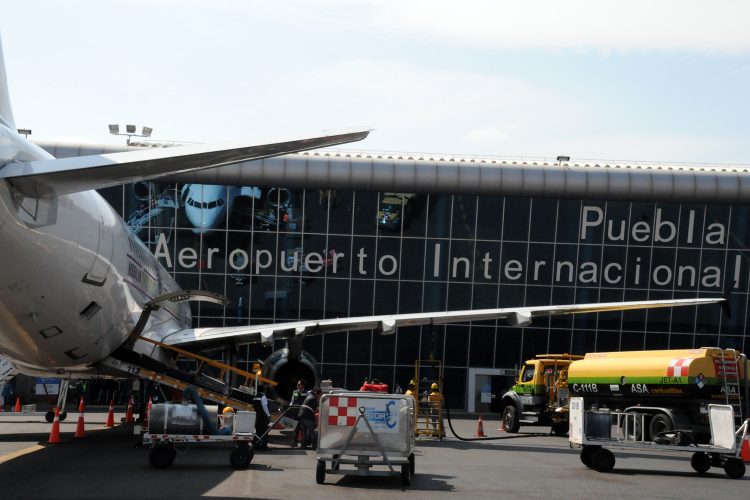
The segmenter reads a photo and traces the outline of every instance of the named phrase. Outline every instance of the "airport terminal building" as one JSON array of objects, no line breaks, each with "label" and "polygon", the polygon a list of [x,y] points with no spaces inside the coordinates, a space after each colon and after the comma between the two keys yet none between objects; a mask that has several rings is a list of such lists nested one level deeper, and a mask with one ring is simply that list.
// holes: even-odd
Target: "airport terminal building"
[{"label": "airport terminal building", "polygon": [[[185,289],[205,289],[225,294],[232,305],[192,304],[195,326],[224,326],[346,316],[537,305],[716,296],[731,288],[731,316],[727,318],[717,306],[585,315],[539,320],[522,329],[499,321],[400,329],[395,335],[355,332],[306,337],[303,348],[319,362],[322,375],[347,388],[358,388],[367,376],[404,387],[413,374],[415,359],[434,357],[445,364],[445,392],[452,408],[498,412],[499,397],[512,383],[512,376],[523,361],[535,354],[719,346],[750,350],[745,329],[750,278],[750,170],[736,166],[656,165],[648,166],[562,163],[317,151],[165,178],[161,181],[106,189],[102,193]],[[43,144],[55,157],[100,153],[103,147]],[[253,345],[240,348],[241,364],[265,358],[272,349]]]}]

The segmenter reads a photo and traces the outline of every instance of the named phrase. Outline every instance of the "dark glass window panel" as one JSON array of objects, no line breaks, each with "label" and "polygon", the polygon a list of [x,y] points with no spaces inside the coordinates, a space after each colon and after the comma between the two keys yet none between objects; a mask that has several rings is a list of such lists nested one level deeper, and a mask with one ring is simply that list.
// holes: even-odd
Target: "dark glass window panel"
[{"label": "dark glass window panel", "polygon": [[126,186],[114,186],[114,187],[99,189],[98,192],[112,207],[122,218],[123,216],[123,203],[124,199],[123,192]]},{"label": "dark glass window panel", "polygon": [[[646,310],[623,311],[623,330],[634,331],[643,331],[645,328],[646,314]],[[635,301],[648,300],[648,291],[639,289],[636,290],[626,289],[624,300],[627,301]]]},{"label": "dark glass window panel", "polygon": [[444,372],[444,385],[443,390],[446,406],[452,409],[465,409],[466,405],[466,383],[467,369],[446,368]]},{"label": "dark glass window panel", "polygon": [[705,226],[704,222],[706,214],[705,205],[682,204],[680,214],[679,246],[686,246],[696,248],[700,248],[703,237],[703,230]]},{"label": "dark glass window panel", "polygon": [[[309,319],[314,319],[321,318],[325,316],[324,308],[326,303],[325,299],[326,287],[324,278],[310,278],[303,276],[299,284],[296,288],[302,296],[302,308],[301,313],[304,318]],[[285,295],[283,290],[280,290],[278,301],[287,308],[289,300],[284,301]]]},{"label": "dark glass window panel", "polygon": [[415,313],[422,312],[422,283],[402,282],[401,281],[399,291],[399,313]]},{"label": "dark glass window panel", "polygon": [[377,365],[373,364],[371,368],[371,380],[376,380],[386,384],[388,386],[388,390],[391,391],[394,389],[393,381],[394,379],[394,368],[392,365],[388,366],[382,365]]},{"label": "dark glass window panel", "polygon": [[363,382],[371,377],[370,369],[369,365],[353,365],[351,364],[347,366],[346,387],[352,390],[358,390],[363,384]]},{"label": "dark glass window panel", "polygon": [[[747,295],[735,293],[729,296],[729,309],[732,315],[728,318],[725,314],[720,315],[721,321],[721,331],[722,335],[743,335],[745,332],[745,323],[747,299]],[[706,307],[713,307],[711,306],[703,306]]]},{"label": "dark glass window panel", "polygon": [[362,191],[356,191],[353,199],[354,221],[354,234],[363,235],[375,235],[377,227],[377,215],[379,203],[379,198],[380,194],[376,192]]},{"label": "dark glass window panel", "polygon": [[673,279],[676,290],[697,290],[701,280],[702,270],[701,261],[701,252],[697,249],[687,249],[681,248],[677,250],[677,256]]},{"label": "dark glass window panel", "polygon": [[477,217],[478,221],[477,228],[477,239],[500,240],[503,220],[503,198],[499,197],[493,197],[479,196],[478,199]]},{"label": "dark glass window panel", "polygon": [[620,289],[624,288],[625,282],[626,266],[626,262],[625,258],[627,250],[625,246],[615,246],[607,245],[602,248],[602,260],[599,271],[599,282],[601,287]]},{"label": "dark glass window panel", "polygon": [[395,314],[398,310],[398,295],[399,291],[398,286],[398,282],[392,281],[376,281],[374,308],[374,314],[378,315],[383,314]]},{"label": "dark glass window panel", "polygon": [[652,289],[667,290],[671,290],[676,282],[675,250],[670,248],[653,248],[652,257],[650,283]]},{"label": "dark glass window panel", "polygon": [[500,261],[500,245],[496,242],[489,242],[477,241],[474,251],[474,281],[478,283],[498,283],[501,262]]},{"label": "dark glass window panel", "polygon": [[402,260],[401,253],[401,239],[392,237],[380,237],[377,241],[377,256],[375,268],[376,278],[388,280],[395,280],[399,279],[401,270],[400,268]]},{"label": "dark glass window panel", "polygon": [[[616,311],[610,312],[598,313],[598,329],[615,330],[619,330],[621,326],[623,312]],[[601,302],[620,302],[623,300],[624,290],[605,289],[601,289],[599,297]]]},{"label": "dark glass window panel", "polygon": [[639,246],[650,246],[653,241],[653,235],[655,208],[655,204],[651,203],[633,203],[631,210],[631,217],[628,229],[629,235],[629,244]]},{"label": "dark glass window panel", "polygon": [[730,237],[728,238],[729,248],[740,249],[744,249],[750,247],[750,220],[748,207],[744,206],[733,205],[730,221],[729,231]]},{"label": "dark glass window panel", "polygon": [[[414,366],[395,366],[395,384],[398,384],[401,388],[403,393],[408,388],[409,381],[413,380],[414,376]],[[395,391],[395,385],[394,388]]]},{"label": "dark glass window panel", "polygon": [[676,334],[672,333],[670,336],[670,342],[669,349],[689,349],[693,347],[693,335],[688,335]]},{"label": "dark glass window panel", "polygon": [[553,283],[556,287],[561,285],[574,286],[578,280],[578,245],[558,244],[555,249],[555,257],[552,269],[552,275]]},{"label": "dark glass window panel", "polygon": [[571,349],[571,340],[572,332],[567,329],[551,329],[549,332],[549,345],[545,352],[552,353],[569,353]]},{"label": "dark glass window panel", "polygon": [[606,216],[602,222],[603,228],[603,243],[609,246],[616,245],[625,245],[628,240],[628,235],[630,211],[630,203],[624,202],[610,202],[606,202]]},{"label": "dark glass window panel", "polygon": [[[575,302],[575,288],[566,286],[557,286],[552,289],[552,304],[556,305],[571,304]],[[551,327],[560,328],[568,328],[572,327],[573,321],[573,316],[554,316],[550,318],[550,323]]]},{"label": "dark glass window panel", "polygon": [[348,316],[349,292],[350,281],[345,279],[328,278],[326,282],[326,298],[325,317],[329,318],[344,317]]},{"label": "dark glass window panel", "polygon": [[655,218],[652,230],[654,246],[661,247],[676,247],[679,241],[678,232],[678,225],[680,218],[680,206],[671,204],[658,204],[656,208],[654,216]]},{"label": "dark glass window panel", "polygon": [[345,377],[346,367],[343,365],[322,363],[321,366],[321,376],[323,380],[332,380],[332,387],[339,387],[346,388]]},{"label": "dark glass window panel", "polygon": [[726,335],[722,335],[719,342],[719,346],[726,349],[736,349],[742,351],[744,338],[741,336]]},{"label": "dark glass window panel", "polygon": [[[549,287],[537,286],[527,286],[525,292],[525,300],[524,302],[526,306],[545,306],[550,305],[551,300],[550,293],[551,291]],[[534,318],[533,323],[535,327],[549,326],[549,317]]]},{"label": "dark glass window panel", "polygon": [[322,336],[310,336],[305,339],[303,349],[310,354],[317,360],[321,360],[323,358],[322,354],[322,350],[323,342]]},{"label": "dark glass window panel", "polygon": [[596,352],[610,352],[619,351],[620,337],[620,332],[615,332],[600,331],[597,333],[596,344]]},{"label": "dark glass window panel", "polygon": [[596,332],[592,330],[582,330],[574,329],[572,333],[571,353],[580,355],[594,351],[596,342]]},{"label": "dark glass window panel", "polygon": [[250,281],[249,277],[244,277],[243,279],[236,281],[230,276],[227,279],[226,297],[230,300],[230,304],[226,307],[227,319],[227,326],[246,325],[249,312],[250,288]]},{"label": "dark glass window panel", "polygon": [[[656,332],[666,332],[670,331],[670,328],[672,316],[675,312],[679,314],[679,310],[675,311],[673,308],[655,308],[646,311],[647,321],[647,327],[649,331]],[[668,291],[658,291],[652,290],[649,296],[650,300],[667,300],[672,299],[672,293]]]},{"label": "dark glass window panel", "polygon": [[520,349],[521,343],[521,335],[522,329],[518,328],[504,327],[497,328],[497,336],[495,348],[495,368],[512,368],[517,366],[523,362],[522,354]]},{"label": "dark glass window panel", "polygon": [[[225,279],[224,275],[204,274],[200,274],[200,289],[203,290],[216,292],[225,295]],[[201,301],[199,304],[200,315],[205,316],[224,317],[230,309],[219,304],[215,304],[211,302]]]},{"label": "dark glass window panel", "polygon": [[632,350],[644,350],[644,332],[624,331],[621,336],[621,350],[625,351]]},{"label": "dark glass window panel", "polygon": [[352,223],[353,219],[352,214],[354,206],[353,201],[354,192],[346,190],[344,191],[333,190],[332,191],[324,193],[322,202],[329,204],[329,232],[332,234],[339,234],[348,235],[352,233]]},{"label": "dark glass window panel", "polygon": [[354,237],[353,242],[353,247],[351,251],[351,276],[355,278],[373,278],[377,262],[375,246],[376,242],[375,238]]},{"label": "dark glass window panel", "polygon": [[348,333],[340,332],[335,333],[331,333],[320,336],[323,338],[323,352],[322,361],[326,363],[346,363],[347,359],[347,341]]},{"label": "dark glass window panel", "polygon": [[440,325],[428,326],[430,325],[423,327],[421,335],[420,354],[420,359],[443,359],[443,351],[446,325]]},{"label": "dark glass window panel", "polygon": [[582,207],[582,201],[574,200],[561,199],[559,201],[557,217],[557,242],[562,243],[578,243],[580,238],[580,227]]},{"label": "dark glass window panel", "polygon": [[706,215],[703,244],[704,247],[715,248],[724,248],[727,242],[730,217],[730,205],[708,205],[706,208]]},{"label": "dark glass window panel", "polygon": [[530,328],[525,328],[523,331],[522,341],[523,343],[522,347],[523,359],[530,359],[538,354],[547,352],[548,346],[548,330],[544,329],[537,329],[532,327]]},{"label": "dark glass window panel", "polygon": [[497,307],[498,293],[498,285],[474,285],[473,290],[473,298],[472,309],[488,309]]},{"label": "dark glass window panel", "polygon": [[449,275],[448,279],[452,282],[471,282],[473,278],[475,266],[482,264],[479,262],[475,263],[474,258],[474,241],[452,240],[450,244]]},{"label": "dark glass window panel", "polygon": [[516,307],[520,305],[524,305],[525,295],[525,291],[523,286],[501,285],[499,288],[499,293],[500,297],[499,301],[500,307]]},{"label": "dark glass window panel", "polygon": [[695,335],[694,340],[694,348],[709,347],[713,347],[720,346],[719,341],[719,336],[715,334],[711,334],[707,335]]},{"label": "dark glass window panel", "polygon": [[427,236],[435,238],[448,238],[449,234],[451,217],[452,196],[443,194],[432,194],[429,196],[428,207]]},{"label": "dark glass window panel", "polygon": [[402,231],[404,236],[417,237],[424,237],[426,233],[426,227],[428,211],[427,210],[428,195],[423,193],[417,193],[408,203],[408,207],[405,215],[403,219]]},{"label": "dark glass window panel", "polygon": [[526,277],[528,272],[527,265],[527,254],[528,246],[526,243],[504,242],[502,246],[502,262],[500,271],[500,283],[521,284],[525,283]]},{"label": "dark glass window panel", "polygon": [[530,241],[537,242],[555,242],[555,226],[554,222],[557,217],[557,200],[551,199],[537,198],[532,200],[530,231]]},{"label": "dark glass window panel", "polygon": [[530,244],[529,249],[527,276],[527,283],[537,285],[551,285],[555,271],[554,256],[555,247],[551,244]]},{"label": "dark glass window panel", "polygon": [[276,305],[275,294],[275,281],[273,277],[259,277],[252,283],[251,290],[251,302],[250,306],[251,310],[250,318],[254,323],[272,321],[274,317],[274,313]]},{"label": "dark glass window panel", "polygon": [[325,270],[325,274],[330,277],[341,278],[348,278],[354,262],[351,250],[351,237],[345,236],[329,235],[326,247],[325,261],[326,265]]},{"label": "dark glass window panel", "polygon": [[423,312],[446,311],[446,293],[447,285],[446,283],[432,282],[424,282],[424,293]]},{"label": "dark glass window panel", "polygon": [[462,195],[456,195],[453,197],[452,238],[471,239],[473,240],[475,236],[476,214],[476,206],[477,200],[476,196]]},{"label": "dark glass window panel", "polygon": [[425,273],[425,240],[406,238],[402,240],[402,253],[400,261],[401,280],[416,280],[421,281]]},{"label": "dark glass window panel", "polygon": [[466,366],[467,364],[469,345],[469,326],[446,325],[445,329],[446,333],[445,360],[445,364],[449,366]]},{"label": "dark glass window panel", "polygon": [[414,326],[412,327],[403,327],[398,329],[397,336],[396,362],[401,365],[408,364],[413,365],[415,360],[419,357],[419,344],[421,327]]},{"label": "dark glass window panel", "polygon": [[450,263],[449,240],[434,240],[428,239],[425,250],[424,275],[425,280],[434,280],[445,281],[449,278]]},{"label": "dark glass window panel", "polygon": [[476,367],[492,367],[495,347],[495,328],[473,326],[471,330],[470,348],[469,355],[469,366]]},{"label": "dark glass window panel", "polygon": [[[389,335],[373,334],[372,355],[372,364],[391,365],[395,364],[395,355],[396,335]],[[379,378],[383,381],[383,376]]]},{"label": "dark glass window panel", "polygon": [[626,288],[637,288],[642,289],[648,286],[650,279],[650,259],[651,249],[647,247],[632,247],[628,248],[626,275]]},{"label": "dark glass window panel", "polygon": [[503,236],[503,240],[508,241],[513,241],[528,242],[530,210],[530,198],[512,198],[508,197],[505,202]]},{"label": "dark glass window panel", "polygon": [[645,337],[646,346],[648,350],[654,350],[669,349],[669,335],[665,333],[660,333],[648,332]]},{"label": "dark glass window panel", "polygon": [[[325,234],[328,230],[328,222],[329,218],[328,209],[327,196],[320,197],[320,190],[310,189],[305,190],[292,190],[295,194],[294,198],[299,202],[300,206],[292,206],[289,215],[289,220],[287,224],[282,226],[283,230],[293,234],[308,233],[321,233]],[[305,210],[300,210],[303,204]]]},{"label": "dark glass window panel", "polygon": [[373,314],[374,284],[373,280],[351,280],[351,295],[352,299],[350,305],[350,314],[353,316],[367,316]]},{"label": "dark glass window panel", "polygon": [[356,331],[349,333],[348,348],[348,363],[363,364],[369,364],[372,350],[372,331]]},{"label": "dark glass window panel", "polygon": [[604,238],[606,227],[606,203],[598,201],[583,201],[580,208],[580,213],[578,216],[579,226],[579,230],[576,241],[582,243],[597,244],[601,244]]}]

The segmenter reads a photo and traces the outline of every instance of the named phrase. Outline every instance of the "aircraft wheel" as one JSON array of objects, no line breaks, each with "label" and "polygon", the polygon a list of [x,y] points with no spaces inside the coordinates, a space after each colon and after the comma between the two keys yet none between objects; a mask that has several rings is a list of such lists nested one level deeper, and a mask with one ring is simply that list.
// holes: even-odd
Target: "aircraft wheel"
[{"label": "aircraft wheel", "polygon": [[401,484],[404,486],[409,486],[411,483],[411,477],[410,464],[401,464],[401,471],[400,475],[401,479]]},{"label": "aircraft wheel", "polygon": [[724,469],[727,476],[733,479],[739,479],[743,477],[746,469],[744,464],[741,459],[735,458],[729,458],[725,460]]},{"label": "aircraft wheel", "polygon": [[152,466],[159,469],[167,469],[173,462],[176,455],[176,451],[172,445],[161,443],[152,447],[149,453],[149,461]]},{"label": "aircraft wheel", "polygon": [[601,448],[594,451],[591,457],[593,468],[599,472],[604,472],[602,473],[610,472],[614,468],[615,462],[615,458],[613,454],[609,449]]},{"label": "aircraft wheel", "polygon": [[700,474],[707,472],[711,466],[711,460],[708,454],[701,452],[695,452],[691,458],[691,466],[694,470]]},{"label": "aircraft wheel", "polygon": [[506,406],[503,412],[503,425],[506,432],[515,433],[520,429],[520,421],[519,421],[517,408],[513,404],[509,404],[511,405]]},{"label": "aircraft wheel", "polygon": [[316,472],[316,483],[319,484],[323,484],[325,480],[326,470],[325,465],[325,461],[321,460],[320,459],[317,463]]},{"label": "aircraft wheel", "polygon": [[594,452],[601,448],[598,446],[584,445],[580,455],[580,459],[585,466],[589,468],[593,468],[592,456]]}]

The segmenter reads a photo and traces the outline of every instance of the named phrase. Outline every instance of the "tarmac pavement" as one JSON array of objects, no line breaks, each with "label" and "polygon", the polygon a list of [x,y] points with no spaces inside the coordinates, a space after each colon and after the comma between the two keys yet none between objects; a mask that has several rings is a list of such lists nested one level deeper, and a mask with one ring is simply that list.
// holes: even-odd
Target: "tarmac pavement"
[{"label": "tarmac pavement", "polygon": [[[416,473],[410,487],[403,487],[397,477],[361,477],[328,475],[322,486],[315,483],[315,451],[289,448],[289,435],[275,430],[271,436],[271,451],[257,451],[248,470],[233,470],[229,463],[230,446],[193,445],[179,453],[173,465],[165,470],[156,470],[148,463],[148,449],[135,447],[131,427],[122,423],[111,429],[105,429],[106,412],[86,413],[86,439],[73,439],[78,415],[73,412],[61,426],[61,444],[47,445],[51,425],[38,418],[33,419],[13,417],[0,413],[0,498],[91,498],[100,499],[181,498],[399,498],[406,494],[413,498],[544,498],[557,497],[582,498],[711,498],[747,498],[750,479],[731,480],[718,468],[700,476],[690,468],[690,453],[666,453],[655,456],[614,450],[617,462],[612,473],[603,474],[587,468],[580,462],[578,450],[570,449],[566,438],[547,434],[548,428],[523,427],[518,435],[497,432],[497,419],[485,421],[484,430],[488,435],[505,439],[490,441],[461,441],[452,436],[441,441],[426,439],[419,440],[416,455]],[[455,430],[464,437],[472,437],[476,429],[476,419],[464,417],[453,421]],[[118,413],[115,420],[119,423],[123,413]]]}]

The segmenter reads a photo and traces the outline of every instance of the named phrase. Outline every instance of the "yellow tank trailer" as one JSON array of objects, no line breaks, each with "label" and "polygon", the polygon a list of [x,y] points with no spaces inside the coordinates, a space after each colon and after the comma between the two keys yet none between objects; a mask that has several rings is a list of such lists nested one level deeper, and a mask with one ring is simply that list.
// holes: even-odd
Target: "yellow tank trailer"
[{"label": "yellow tank trailer", "polygon": [[709,434],[707,405],[713,403],[733,405],[739,414],[747,385],[745,378],[746,358],[735,350],[715,348],[695,349],[590,353],[581,360],[571,363],[568,369],[568,386],[571,396],[583,396],[587,407],[597,406],[643,414],[643,418],[633,431],[636,439],[652,440],[660,433],[675,430],[683,431],[698,443],[708,442]]}]

